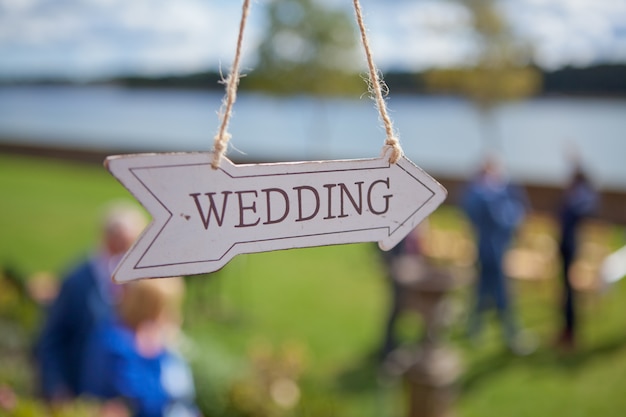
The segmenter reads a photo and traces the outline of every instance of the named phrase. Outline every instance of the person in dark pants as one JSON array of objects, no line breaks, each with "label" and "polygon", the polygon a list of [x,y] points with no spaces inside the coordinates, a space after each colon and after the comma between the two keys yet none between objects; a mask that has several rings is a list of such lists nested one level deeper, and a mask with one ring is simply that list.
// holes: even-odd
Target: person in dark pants
[{"label": "person in dark pants", "polygon": [[426,220],[411,231],[407,236],[388,252],[383,252],[383,258],[387,275],[387,279],[390,285],[391,293],[391,297],[390,304],[384,330],[383,341],[379,354],[380,360],[385,360],[392,352],[398,348],[398,341],[395,334],[397,321],[402,311],[402,296],[403,288],[394,273],[394,262],[401,257],[406,256],[422,257],[421,241],[426,225]]},{"label": "person in dark pants", "polygon": [[476,235],[478,252],[478,275],[475,290],[475,305],[470,314],[468,331],[470,338],[475,339],[482,328],[482,314],[490,308],[495,307],[501,321],[506,344],[515,353],[523,354],[528,348],[521,346],[517,327],[511,305],[508,281],[504,269],[504,257],[518,227],[524,219],[528,204],[525,194],[521,188],[513,185],[505,178],[498,159],[490,158],[485,161],[480,172],[468,186],[463,196],[462,206],[472,225]]},{"label": "person in dark pants", "polygon": [[40,393],[43,398],[53,404],[74,399],[82,394],[81,365],[87,339],[95,326],[103,321],[112,320],[114,316],[114,306],[119,288],[111,281],[111,275],[118,262],[144,228],[146,221],[142,211],[133,205],[115,203],[108,209],[104,220],[102,245],[93,255],[79,264],[63,281],[58,295],[49,307],[43,327],[34,347],[34,357]]},{"label": "person in dark pants", "polygon": [[559,247],[561,258],[563,293],[563,302],[562,306],[563,324],[557,343],[561,348],[570,349],[575,348],[575,332],[576,324],[575,299],[574,291],[571,280],[571,267],[576,257],[577,245],[577,232],[582,221],[592,215],[596,211],[599,199],[597,194],[583,170],[578,166],[574,171],[572,178],[564,193],[558,215],[560,228],[560,236]]}]

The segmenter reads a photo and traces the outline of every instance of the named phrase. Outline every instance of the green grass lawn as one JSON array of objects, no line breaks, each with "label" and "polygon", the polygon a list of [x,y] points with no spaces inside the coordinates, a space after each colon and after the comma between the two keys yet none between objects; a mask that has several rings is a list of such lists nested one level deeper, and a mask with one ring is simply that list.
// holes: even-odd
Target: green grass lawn
[{"label": "green grass lawn", "polygon": [[[388,301],[387,285],[375,244],[360,244],[292,250],[239,256],[220,271],[204,276],[187,277],[187,295],[184,330],[188,340],[185,346],[197,380],[199,401],[208,417],[226,416],[397,417],[406,415],[406,394],[402,381],[382,377],[373,354],[378,347]],[[459,353],[464,369],[458,383],[459,396],[454,408],[459,417],[520,416],[622,416],[626,407],[626,283],[620,282],[603,293],[589,293],[580,299],[582,344],[577,351],[562,355],[552,345],[558,322],[558,283],[555,279],[532,282],[515,281],[516,305],[520,321],[534,334],[540,344],[536,352],[526,357],[513,356],[503,348],[496,319],[489,320],[479,345],[471,345],[463,336],[465,311],[469,300],[467,288],[450,294],[454,314],[446,340]],[[13,267],[27,276],[44,270],[58,275],[97,244],[97,227],[101,208],[112,199],[131,197],[102,167],[0,154],[0,265]],[[300,401],[291,411],[271,405],[267,381],[283,376],[299,381]],[[463,220],[453,207],[445,207],[433,214],[432,225],[443,228],[462,228]],[[408,343],[420,336],[420,322],[408,315],[401,322],[399,331]],[[0,385],[21,380],[7,374],[11,357],[0,352]],[[612,246],[624,244],[623,228],[617,228]],[[21,396],[29,393],[26,387],[15,387]]]}]

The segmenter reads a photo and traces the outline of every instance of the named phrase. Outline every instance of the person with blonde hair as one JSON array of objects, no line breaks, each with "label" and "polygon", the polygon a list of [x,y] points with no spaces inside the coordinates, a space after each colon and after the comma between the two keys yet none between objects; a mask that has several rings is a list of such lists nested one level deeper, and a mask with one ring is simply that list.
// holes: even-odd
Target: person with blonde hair
[{"label": "person with blonde hair", "polygon": [[172,278],[135,281],[122,286],[122,294],[117,308],[119,319],[114,323],[104,323],[94,331],[87,348],[83,368],[83,378],[86,394],[108,403],[113,402],[124,407],[130,415],[137,417],[177,417],[198,416],[198,411],[194,403],[195,392],[191,372],[184,360],[170,346],[180,325],[180,311],[183,295],[183,279]]}]

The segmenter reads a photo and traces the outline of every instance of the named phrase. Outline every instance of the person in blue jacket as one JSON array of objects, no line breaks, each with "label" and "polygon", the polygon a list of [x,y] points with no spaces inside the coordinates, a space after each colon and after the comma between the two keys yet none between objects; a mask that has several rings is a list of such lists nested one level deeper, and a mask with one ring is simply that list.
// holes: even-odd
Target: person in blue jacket
[{"label": "person in blue jacket", "polygon": [[54,403],[71,400],[82,394],[83,390],[80,377],[80,367],[87,338],[95,326],[102,321],[112,320],[114,313],[113,307],[117,294],[115,285],[111,280],[111,275],[118,262],[144,228],[146,221],[143,212],[129,203],[114,203],[107,209],[103,225],[103,239],[101,247],[91,256],[80,264],[63,280],[59,293],[48,309],[42,329],[34,348],[34,358],[38,379],[40,393],[46,400]]},{"label": "person in blue jacket", "polygon": [[82,369],[86,395],[99,399],[105,404],[112,402],[123,404],[129,414],[135,417],[194,417],[200,415],[194,403],[195,391],[191,372],[185,361],[170,346],[179,326],[183,284],[181,277],[135,281],[124,285],[118,309],[119,317],[118,321],[101,323],[89,339]]},{"label": "person in blue jacket", "polygon": [[577,247],[577,234],[579,227],[583,220],[593,215],[597,209],[599,198],[597,193],[582,168],[578,166],[574,171],[570,182],[564,192],[558,214],[560,229],[560,236],[559,247],[562,264],[563,302],[562,312],[563,316],[563,326],[557,342],[559,346],[568,349],[575,348],[575,337],[576,321],[574,291],[572,286],[570,270],[575,259]]},{"label": "person in blue jacket", "polygon": [[521,188],[512,184],[505,178],[498,160],[490,156],[486,161],[478,174],[467,188],[463,196],[462,206],[471,223],[476,234],[479,270],[476,283],[475,306],[469,317],[469,336],[475,339],[482,325],[482,313],[493,306],[497,311],[503,327],[505,342],[510,349],[517,353],[520,349],[517,327],[511,305],[508,281],[504,269],[504,258],[518,227],[524,219],[528,205],[525,193]]}]

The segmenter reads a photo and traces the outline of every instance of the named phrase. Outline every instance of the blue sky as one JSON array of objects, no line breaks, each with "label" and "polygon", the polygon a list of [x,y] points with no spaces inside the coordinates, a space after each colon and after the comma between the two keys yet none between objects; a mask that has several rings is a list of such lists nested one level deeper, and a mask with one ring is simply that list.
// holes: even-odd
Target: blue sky
[{"label": "blue sky", "polygon": [[[186,73],[210,68],[227,70],[232,60],[242,2],[238,0],[0,0],[0,77],[57,75],[87,78],[127,72],[151,75],[167,73]],[[626,63],[626,0],[499,0],[498,5],[510,21],[514,31],[533,45],[535,62],[548,69],[556,69],[567,65],[582,66],[598,63]],[[470,27],[472,17],[458,0],[361,0],[375,61],[381,69],[422,70],[426,68],[455,65],[470,62],[476,50]],[[254,50],[263,28],[263,9],[269,0],[253,0],[249,24],[244,43],[244,66],[253,71]],[[351,13],[352,0],[318,0],[331,6],[344,8]]]}]

